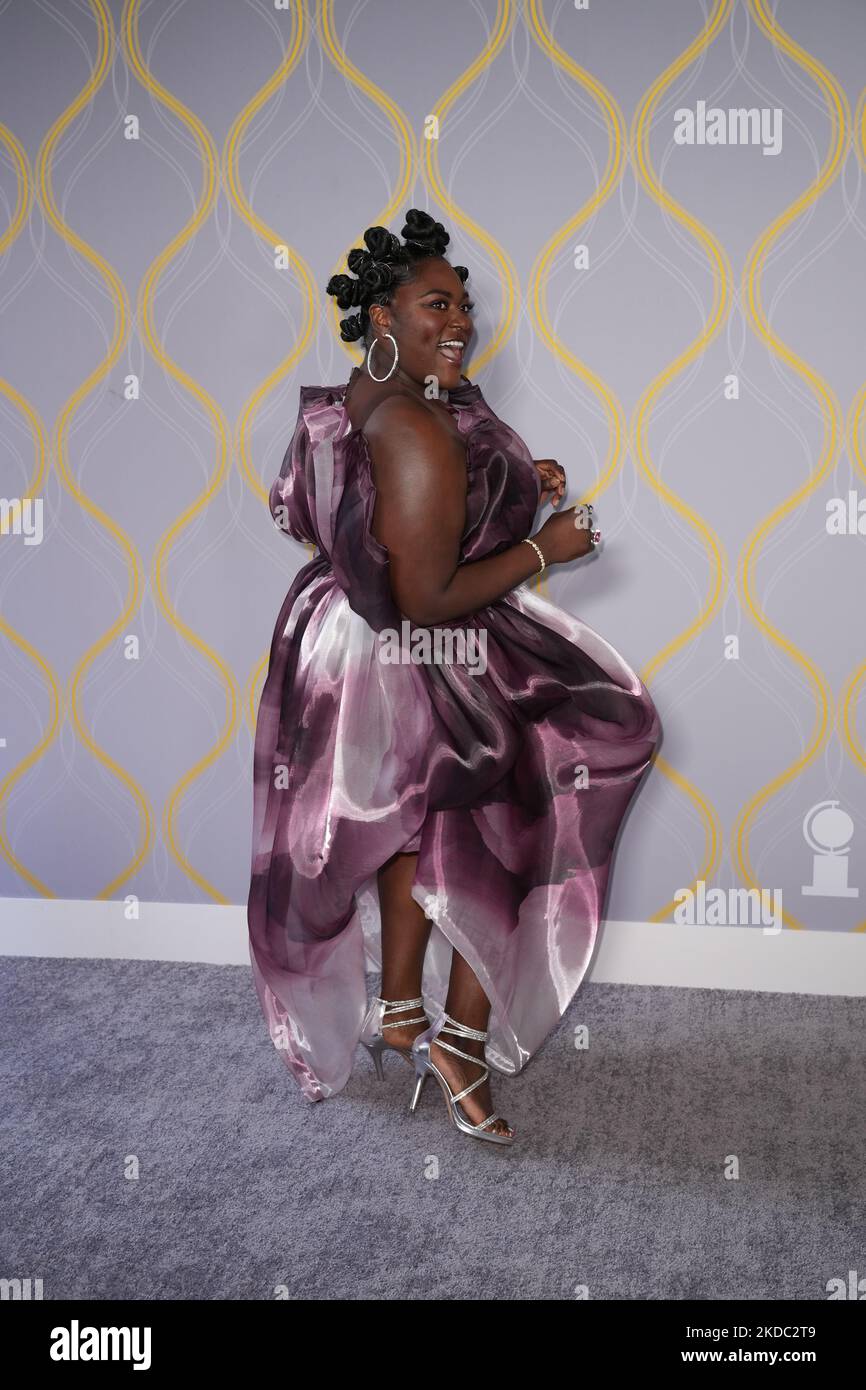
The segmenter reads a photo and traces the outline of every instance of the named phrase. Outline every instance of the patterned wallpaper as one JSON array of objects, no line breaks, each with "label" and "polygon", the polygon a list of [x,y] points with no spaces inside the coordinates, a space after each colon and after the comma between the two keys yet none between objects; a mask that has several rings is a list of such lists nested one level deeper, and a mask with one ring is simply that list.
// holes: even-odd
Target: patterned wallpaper
[{"label": "patterned wallpaper", "polygon": [[866,930],[866,697],[864,390],[866,5],[860,0],[558,0],[403,0],[178,0],[13,0],[0,6],[0,895],[245,903],[249,879],[253,723],[276,612],[308,550],[276,531],[265,502],[296,420],[299,385],[344,382],[361,351],[339,341],[336,306],[323,287],[372,223],[400,231],[407,207],[427,207],[451,232],[450,258],[469,267],[478,336],[465,371],[538,457],[556,457],[569,473],[568,503],[591,499],[606,539],[598,554],[543,576],[541,591],[609,639],[650,686],[666,731],[657,763],[627,816],[614,866],[607,916],[669,921],[693,895],[698,921],[736,921],[748,888],[779,907],[777,926]]}]

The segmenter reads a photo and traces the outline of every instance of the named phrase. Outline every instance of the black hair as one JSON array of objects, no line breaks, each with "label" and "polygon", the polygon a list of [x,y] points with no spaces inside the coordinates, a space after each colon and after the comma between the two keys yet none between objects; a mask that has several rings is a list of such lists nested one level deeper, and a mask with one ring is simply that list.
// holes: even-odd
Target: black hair
[{"label": "black hair", "polygon": [[[383,226],[370,226],[364,233],[365,248],[355,247],[347,255],[347,266],[357,279],[339,273],[331,277],[326,288],[327,293],[335,296],[341,311],[357,307],[361,311],[339,321],[341,337],[346,342],[367,340],[370,329],[369,306],[373,304],[385,305],[389,303],[395,289],[411,281],[417,272],[418,262],[427,257],[444,257],[450,237],[442,225],[423,210],[409,209],[401,234],[405,244]],[[464,285],[470,273],[465,266],[452,266]]]}]

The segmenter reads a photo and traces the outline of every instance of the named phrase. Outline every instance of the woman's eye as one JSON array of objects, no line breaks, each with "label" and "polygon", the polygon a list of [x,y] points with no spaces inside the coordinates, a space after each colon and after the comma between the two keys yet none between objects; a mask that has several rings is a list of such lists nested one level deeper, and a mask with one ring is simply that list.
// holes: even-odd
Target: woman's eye
[{"label": "woman's eye", "polygon": [[[476,307],[474,301],[465,303],[462,307],[465,312],[471,312]],[[447,308],[447,300],[432,301],[430,307],[437,307],[441,306]]]}]

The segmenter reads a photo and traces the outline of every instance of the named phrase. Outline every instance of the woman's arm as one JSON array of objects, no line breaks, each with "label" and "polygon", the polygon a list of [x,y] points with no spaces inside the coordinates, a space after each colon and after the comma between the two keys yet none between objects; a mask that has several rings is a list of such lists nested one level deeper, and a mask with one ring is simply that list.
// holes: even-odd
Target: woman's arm
[{"label": "woman's arm", "polygon": [[465,452],[446,427],[421,403],[400,395],[380,402],[364,429],[370,448],[377,501],[373,523],[373,536],[389,550],[391,591],[398,608],[415,626],[435,627],[468,616],[500,598],[539,570],[538,554],[531,546],[519,543],[494,556],[459,565],[459,549],[464,528],[467,485]]}]

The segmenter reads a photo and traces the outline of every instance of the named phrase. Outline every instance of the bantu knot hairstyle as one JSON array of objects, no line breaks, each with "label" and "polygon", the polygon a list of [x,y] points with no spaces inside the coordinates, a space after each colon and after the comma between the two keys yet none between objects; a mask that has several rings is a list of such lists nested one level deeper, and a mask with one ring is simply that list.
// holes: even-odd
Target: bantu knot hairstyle
[{"label": "bantu knot hairstyle", "polygon": [[[409,209],[401,234],[404,244],[392,233],[382,226],[371,226],[363,233],[366,249],[354,247],[347,256],[348,269],[358,278],[353,279],[343,273],[332,276],[326,287],[327,293],[336,297],[339,308],[344,311],[357,306],[359,312],[340,320],[341,339],[348,342],[367,339],[370,328],[369,306],[373,304],[387,305],[395,290],[413,279],[418,261],[429,256],[444,257],[450,237],[442,225],[423,210]],[[469,273],[465,266],[453,266],[454,270],[465,285]]]}]

